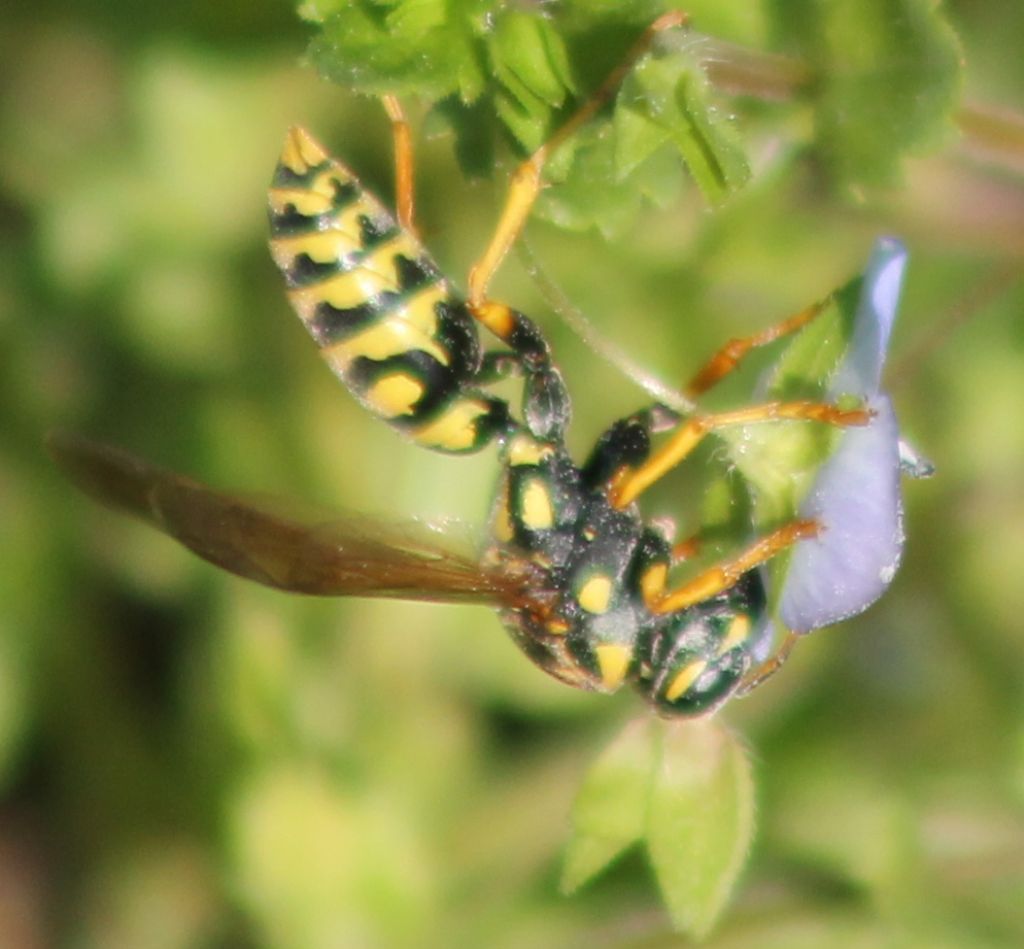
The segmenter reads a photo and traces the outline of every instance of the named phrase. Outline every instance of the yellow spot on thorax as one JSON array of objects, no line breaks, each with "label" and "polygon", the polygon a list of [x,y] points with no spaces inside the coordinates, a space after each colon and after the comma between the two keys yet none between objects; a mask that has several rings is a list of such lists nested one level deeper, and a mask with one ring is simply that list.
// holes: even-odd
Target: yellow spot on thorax
[{"label": "yellow spot on thorax", "polygon": [[629,669],[632,657],[632,652],[628,647],[620,644],[604,644],[595,647],[602,685],[607,691],[614,691],[621,685]]},{"label": "yellow spot on thorax", "polygon": [[553,452],[549,445],[539,442],[526,434],[519,434],[512,439],[508,451],[508,461],[511,466],[536,466]]},{"label": "yellow spot on thorax", "polygon": [[673,702],[685,694],[690,687],[698,680],[705,670],[708,663],[704,660],[695,660],[678,671],[665,690],[664,697],[666,701]]},{"label": "yellow spot on thorax", "polygon": [[453,403],[439,416],[416,431],[413,436],[420,445],[454,451],[468,450],[475,444],[477,436],[476,427],[477,420],[489,411],[489,405],[482,400],[462,398]]},{"label": "yellow spot on thorax", "polygon": [[533,530],[547,529],[553,526],[554,520],[554,513],[551,498],[547,486],[541,478],[532,477],[527,479],[521,495],[521,508],[520,515],[524,525]]},{"label": "yellow spot on thorax", "polygon": [[743,643],[749,636],[752,626],[750,618],[744,614],[736,616],[732,621],[719,647],[718,654],[723,655],[731,649]]},{"label": "yellow spot on thorax", "polygon": [[379,414],[386,418],[392,418],[413,413],[415,405],[424,392],[424,385],[416,378],[405,373],[396,373],[379,378],[363,395],[366,402]]},{"label": "yellow spot on thorax", "polygon": [[608,575],[595,575],[588,579],[579,590],[577,594],[577,600],[582,609],[592,614],[603,614],[608,610],[611,600],[611,596],[613,589],[613,581]]}]

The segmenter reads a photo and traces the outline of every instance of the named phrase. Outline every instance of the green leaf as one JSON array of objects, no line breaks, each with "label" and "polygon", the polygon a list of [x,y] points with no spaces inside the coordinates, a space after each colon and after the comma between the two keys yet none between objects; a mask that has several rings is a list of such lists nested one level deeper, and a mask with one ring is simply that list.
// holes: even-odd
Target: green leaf
[{"label": "green leaf", "polygon": [[598,873],[632,843],[641,839],[644,833],[647,802],[653,769],[657,759],[656,720],[646,717],[629,724],[600,755],[584,779],[572,811],[573,830],[566,852],[561,881],[561,890],[570,894]]},{"label": "green leaf", "polygon": [[578,19],[588,19],[592,22],[599,22],[611,19],[619,19],[637,24],[642,28],[666,10],[664,0],[587,0],[575,5],[576,9],[571,9],[571,14]]},{"label": "green leaf", "polygon": [[960,94],[963,55],[956,35],[943,18],[938,4],[929,0],[868,0],[858,3],[838,3],[831,0],[775,0],[774,13],[778,34],[796,41],[804,58],[812,65],[818,77],[812,88],[817,144],[836,178],[851,187],[892,184],[898,177],[903,157],[939,143],[951,131],[950,118]]},{"label": "green leaf", "polygon": [[445,22],[445,6],[435,0],[405,0],[396,4],[386,18],[387,25],[392,33],[402,36],[411,36],[442,27]]},{"label": "green leaf", "polygon": [[824,394],[829,379],[838,366],[850,344],[857,307],[863,284],[863,278],[858,276],[833,293],[826,308],[800,333],[794,337],[775,364],[766,386],[767,392],[771,397],[786,400],[819,398]]},{"label": "green leaf", "polygon": [[627,177],[643,162],[670,140],[670,132],[658,123],[651,120],[633,108],[623,107],[616,109],[614,117],[615,147],[615,167],[617,178],[621,180]]},{"label": "green leaf", "polygon": [[745,749],[733,735],[715,720],[707,718],[683,723],[663,724],[662,754],[650,793],[646,842],[653,869],[676,928],[698,939],[707,934],[721,913],[746,860],[754,830],[754,796],[751,770]]},{"label": "green leaf", "polygon": [[550,107],[557,108],[563,103],[567,92],[573,89],[567,54],[562,39],[548,20],[535,15],[513,10],[503,15],[498,21],[488,43],[491,60],[499,80],[515,93],[517,86]]},{"label": "green leaf", "polygon": [[[801,422],[780,422],[720,430],[719,436],[731,447],[730,456],[751,487],[755,498],[755,522],[763,526],[775,526],[794,517],[799,503],[819,466],[831,453],[841,432],[832,427]],[[859,276],[833,294],[827,307],[791,341],[778,359],[757,400],[820,400],[825,392],[828,381],[849,346],[862,280]],[[780,580],[787,559],[783,556],[773,560],[770,568],[776,580]]]},{"label": "green leaf", "polygon": [[484,87],[473,30],[474,21],[462,11],[439,0],[403,0],[390,6],[345,3],[333,8],[321,2],[314,9],[302,8],[320,24],[320,33],[311,42],[307,55],[323,76],[355,91],[371,94],[415,94],[438,99],[456,92],[467,100],[480,94]]},{"label": "green leaf", "polygon": [[605,235],[618,233],[633,220],[640,204],[640,196],[637,189],[615,180],[613,144],[609,139],[594,141],[587,135],[587,140],[578,144],[571,174],[561,183],[545,189],[538,198],[536,214],[566,229],[581,230],[596,226]]},{"label": "green leaf", "polygon": [[673,143],[705,196],[710,202],[718,203],[749,181],[750,171],[738,138],[727,117],[713,103],[708,82],[698,63],[676,41],[672,55],[647,56],[624,81],[615,118],[616,135],[621,136],[617,144],[616,161],[618,173],[622,178],[666,140]]},{"label": "green leaf", "polygon": [[673,139],[696,182],[708,200],[717,203],[744,186],[750,178],[750,169],[738,136],[729,121],[709,100],[709,85],[703,72],[695,71],[682,77],[676,89],[679,111],[683,121],[673,135]]},{"label": "green leaf", "polygon": [[512,11],[503,15],[487,39],[487,54],[492,73],[503,88],[495,93],[494,106],[500,118],[527,152],[535,151],[550,135],[555,123],[554,110],[563,104],[567,93],[573,89],[567,53],[562,39],[548,20],[521,11]]},{"label": "green leaf", "polygon": [[[480,123],[480,114],[447,106],[444,113],[454,132],[461,165],[474,174],[493,161],[495,140],[503,125],[523,154],[534,152],[619,63],[664,5],[653,0],[610,4],[567,4],[554,16],[492,0],[379,0],[357,4],[338,0],[307,0],[300,10],[321,29],[310,45],[309,57],[325,77],[359,93],[409,95],[430,99],[435,109],[442,100],[484,108],[491,121]],[[659,33],[650,51],[627,78],[609,117],[598,115],[552,153],[544,170],[545,182],[567,186],[550,189],[536,209],[539,215],[571,229],[595,227],[608,237],[621,231],[633,220],[647,198],[662,206],[677,196],[682,179],[677,163],[680,155],[709,202],[718,202],[744,184],[749,176],[746,159],[725,113],[714,106],[707,81],[682,29]],[[579,90],[573,76],[584,76]]]},{"label": "green leaf", "polygon": [[422,126],[422,133],[426,138],[435,137],[443,133],[453,133],[455,155],[463,174],[469,178],[482,178],[490,176],[494,170],[495,156],[495,127],[498,120],[486,105],[479,101],[468,105],[456,95],[440,101],[426,116]]}]

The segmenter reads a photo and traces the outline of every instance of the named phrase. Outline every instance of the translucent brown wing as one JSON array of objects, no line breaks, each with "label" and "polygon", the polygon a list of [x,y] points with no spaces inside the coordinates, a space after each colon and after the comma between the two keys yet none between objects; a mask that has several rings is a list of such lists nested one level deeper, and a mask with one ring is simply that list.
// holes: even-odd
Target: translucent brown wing
[{"label": "translucent brown wing", "polygon": [[400,525],[362,516],[302,515],[279,513],[284,504],[223,493],[186,477],[158,468],[122,450],[67,433],[50,433],[47,447],[60,468],[80,489],[103,504],[137,517],[167,534],[209,562],[242,577],[282,590],[312,595],[384,597],[437,602],[471,602],[510,606],[521,605],[527,595],[524,578],[482,568],[475,560],[445,544],[440,533],[416,522]]}]

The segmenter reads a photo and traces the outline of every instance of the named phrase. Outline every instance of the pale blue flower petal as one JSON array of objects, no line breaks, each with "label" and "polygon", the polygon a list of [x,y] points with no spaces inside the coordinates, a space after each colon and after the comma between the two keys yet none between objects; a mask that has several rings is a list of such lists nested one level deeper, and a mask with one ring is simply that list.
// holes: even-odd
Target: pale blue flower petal
[{"label": "pale blue flower petal", "polygon": [[893,238],[882,238],[876,243],[866,268],[849,350],[836,372],[828,388],[830,398],[846,394],[867,398],[879,392],[881,375],[887,353],[891,332],[897,313],[900,294],[908,257],[905,245]]},{"label": "pale blue flower petal", "polygon": [[801,633],[835,623],[865,610],[887,589],[897,571],[904,543],[903,514],[900,487],[901,461],[899,429],[890,399],[878,390],[907,260],[907,252],[901,243],[888,237],[878,242],[866,269],[849,351],[829,384],[829,396],[852,395],[861,397],[876,415],[867,426],[846,429],[834,454],[822,465],[800,508],[800,518],[813,518],[824,526],[818,538],[796,544],[779,602],[779,617],[788,628]]},{"label": "pale blue flower petal", "polygon": [[801,506],[800,517],[815,518],[826,527],[819,537],[799,543],[794,549],[780,604],[780,617],[787,628],[800,633],[841,621],[866,609],[888,588],[898,567],[904,542],[897,421],[888,397],[879,394],[869,404],[877,414],[869,426],[846,431],[838,449],[823,465],[812,488]]}]

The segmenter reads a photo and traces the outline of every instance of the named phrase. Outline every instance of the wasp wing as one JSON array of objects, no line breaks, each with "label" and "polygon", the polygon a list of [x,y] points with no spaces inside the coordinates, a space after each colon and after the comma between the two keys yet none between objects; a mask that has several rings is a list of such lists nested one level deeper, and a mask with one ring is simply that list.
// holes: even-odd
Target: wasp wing
[{"label": "wasp wing", "polygon": [[443,542],[442,534],[416,522],[399,525],[368,517],[282,513],[286,504],[220,492],[189,478],[160,468],[119,449],[67,433],[50,433],[46,444],[57,464],[79,489],[107,506],[132,515],[157,528],[209,562],[239,576],[281,590],[313,595],[382,597],[439,602],[473,602],[514,606],[524,603],[525,577],[487,570],[468,555]]}]

